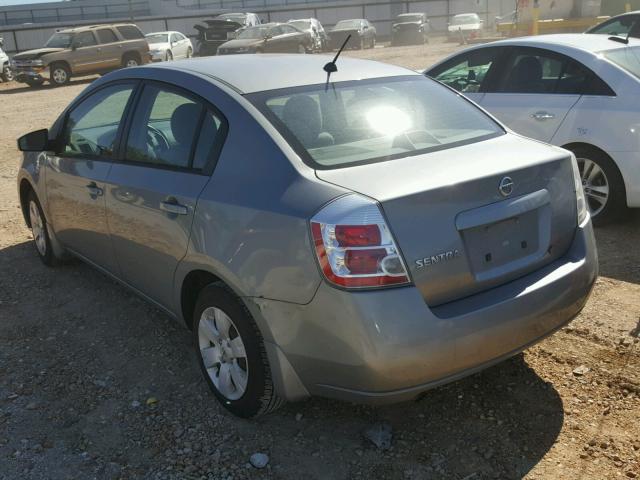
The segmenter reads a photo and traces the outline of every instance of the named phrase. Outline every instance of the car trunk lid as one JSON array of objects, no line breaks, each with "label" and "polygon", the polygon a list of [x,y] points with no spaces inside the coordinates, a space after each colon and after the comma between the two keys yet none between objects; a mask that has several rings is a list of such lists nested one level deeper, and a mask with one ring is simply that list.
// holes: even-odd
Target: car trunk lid
[{"label": "car trunk lid", "polygon": [[560,149],[508,134],[487,141],[400,159],[332,170],[317,170],[316,174],[321,179],[376,199],[380,204],[406,262],[414,283],[420,289],[427,304],[434,307],[502,284],[540,268],[562,256],[568,250],[576,228],[576,206],[570,153]]}]

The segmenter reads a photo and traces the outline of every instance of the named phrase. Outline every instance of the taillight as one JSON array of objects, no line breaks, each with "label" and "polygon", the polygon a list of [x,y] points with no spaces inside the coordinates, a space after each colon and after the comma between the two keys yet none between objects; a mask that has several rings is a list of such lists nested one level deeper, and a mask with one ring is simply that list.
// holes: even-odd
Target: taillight
[{"label": "taillight", "polygon": [[377,287],[410,283],[408,273],[395,242],[378,206],[375,202],[359,195],[352,194],[341,197],[327,205],[310,220],[311,230],[316,254],[323,274],[331,283],[348,288]]}]

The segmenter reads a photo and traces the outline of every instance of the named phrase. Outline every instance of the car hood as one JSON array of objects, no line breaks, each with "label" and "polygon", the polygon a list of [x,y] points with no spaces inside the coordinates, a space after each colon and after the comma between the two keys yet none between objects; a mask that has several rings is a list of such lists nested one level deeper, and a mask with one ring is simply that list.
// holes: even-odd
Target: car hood
[{"label": "car hood", "polygon": [[43,56],[48,54],[60,52],[66,50],[62,48],[41,48],[39,49],[30,50],[23,52],[19,53],[13,56],[14,60],[30,60],[37,59]]},{"label": "car hood", "polygon": [[208,30],[229,31],[234,31],[240,28],[244,27],[244,25],[234,21],[216,19],[203,20],[202,24],[197,24],[193,27],[200,32],[203,32]]},{"label": "car hood", "polygon": [[167,42],[159,42],[157,43],[149,43],[149,49],[152,50],[170,49],[170,44]]},{"label": "car hood", "polygon": [[261,45],[264,41],[260,39],[234,39],[224,43],[220,48],[229,49],[246,48]]},{"label": "car hood", "polygon": [[394,26],[414,26],[418,27],[423,24],[419,21],[409,21],[407,22],[395,22],[391,25]]},{"label": "car hood", "polygon": [[471,23],[473,24],[468,24],[452,25],[448,26],[448,31],[456,31],[463,30],[461,31],[472,30],[476,30],[481,28],[481,24],[479,23]]}]

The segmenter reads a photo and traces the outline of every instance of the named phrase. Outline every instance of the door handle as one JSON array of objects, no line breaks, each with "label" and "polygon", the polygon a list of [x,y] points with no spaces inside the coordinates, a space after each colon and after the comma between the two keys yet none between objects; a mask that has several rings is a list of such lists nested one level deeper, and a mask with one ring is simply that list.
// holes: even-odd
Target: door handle
[{"label": "door handle", "polygon": [[97,186],[96,182],[92,182],[87,185],[86,186],[89,191],[90,196],[93,198],[104,195],[103,194],[103,189]]},{"label": "door handle", "polygon": [[160,203],[160,209],[168,213],[179,215],[188,215],[188,207],[184,205],[178,203],[175,198],[171,198],[167,200]]},{"label": "door handle", "polygon": [[539,121],[544,121],[548,120],[553,119],[555,118],[555,114],[543,111],[539,111],[531,115],[532,118]]}]

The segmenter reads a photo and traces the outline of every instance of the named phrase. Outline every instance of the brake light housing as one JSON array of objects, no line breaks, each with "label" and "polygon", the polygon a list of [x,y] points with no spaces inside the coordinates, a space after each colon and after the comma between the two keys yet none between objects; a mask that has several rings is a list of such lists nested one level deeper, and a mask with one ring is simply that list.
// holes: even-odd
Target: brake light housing
[{"label": "brake light housing", "polygon": [[357,194],[349,194],[330,202],[309,221],[316,256],[323,274],[330,283],[343,288],[371,288],[410,284],[409,276],[400,252],[377,203],[370,199]]}]

